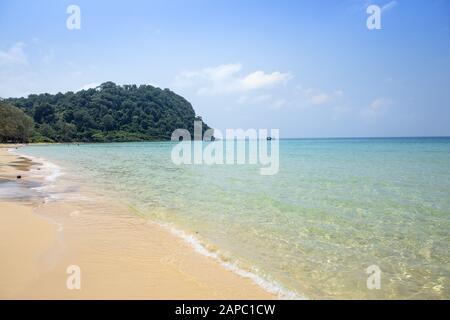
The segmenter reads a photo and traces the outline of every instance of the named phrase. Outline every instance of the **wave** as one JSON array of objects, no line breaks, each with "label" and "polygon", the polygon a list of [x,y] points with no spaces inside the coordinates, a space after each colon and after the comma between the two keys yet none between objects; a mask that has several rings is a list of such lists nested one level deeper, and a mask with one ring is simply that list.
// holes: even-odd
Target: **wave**
[{"label": "wave", "polygon": [[22,153],[17,150],[21,149],[15,149],[11,148],[7,150],[14,155],[30,159],[32,161],[38,164],[36,167],[31,167],[30,171],[34,177],[38,178],[42,178],[47,184],[37,187],[30,188],[31,189],[43,194],[44,201],[45,203],[58,200],[62,198],[62,194],[57,192],[50,192],[50,190],[56,186],[52,183],[58,178],[64,174],[61,167],[41,157],[37,157]]},{"label": "wave", "polygon": [[215,252],[207,249],[207,247],[195,236],[177,228],[169,224],[159,222],[158,225],[168,230],[173,234],[181,238],[197,252],[205,256],[213,259],[226,269],[231,271],[244,278],[248,278],[266,291],[277,296],[279,299],[294,300],[307,300],[308,297],[302,296],[295,292],[285,288],[281,285],[273,281],[270,281],[257,274],[257,271],[247,271],[240,267],[235,263],[226,261],[222,258],[219,252]]}]

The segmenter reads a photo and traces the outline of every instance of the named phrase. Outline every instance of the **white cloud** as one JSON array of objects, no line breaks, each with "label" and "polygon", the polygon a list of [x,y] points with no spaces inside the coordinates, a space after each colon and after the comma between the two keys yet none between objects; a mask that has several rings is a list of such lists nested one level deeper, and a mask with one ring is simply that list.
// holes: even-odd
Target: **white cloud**
[{"label": "white cloud", "polygon": [[240,87],[243,91],[247,91],[260,89],[274,86],[278,84],[287,82],[291,78],[290,74],[286,73],[282,73],[277,71],[270,74],[266,74],[265,72],[261,71],[257,71],[250,74],[239,80]]},{"label": "white cloud", "polygon": [[93,83],[89,83],[84,85],[79,89],[80,91],[83,90],[87,90],[92,88],[96,88],[96,87],[100,86],[100,84],[95,82],[91,82]]},{"label": "white cloud", "polygon": [[241,73],[242,68],[241,64],[236,63],[234,64],[226,64],[194,71],[185,71],[176,76],[173,85],[180,87],[193,87],[197,89],[197,94],[202,95],[210,95],[241,92],[247,92],[259,90],[268,89],[287,82],[292,76],[288,73],[284,73],[277,71],[269,73],[259,70],[246,75]]},{"label": "white cloud", "polygon": [[224,64],[226,65],[221,65],[214,67],[204,68],[202,72],[196,74],[202,75],[203,72],[207,79],[208,78],[218,81],[218,80],[222,80],[230,77],[234,75],[239,72],[242,68],[242,64]]},{"label": "white cloud", "polygon": [[313,95],[312,95],[309,100],[312,104],[317,105],[323,104],[329,101],[330,99],[330,95],[326,93],[321,93]]},{"label": "white cloud", "polygon": [[390,2],[386,4],[381,7],[381,12],[385,12],[390,10],[397,5],[397,1],[390,1]]},{"label": "white cloud", "polygon": [[0,67],[5,66],[23,65],[27,65],[28,61],[27,56],[24,51],[25,44],[21,42],[18,42],[15,44],[10,48],[6,51],[0,51]]},{"label": "white cloud", "polygon": [[305,89],[301,86],[298,87],[298,88],[309,104],[316,105],[321,105],[332,102],[334,100],[338,98],[343,96],[344,94],[342,90],[335,90],[331,92],[325,92],[310,88]]},{"label": "white cloud", "polygon": [[376,98],[370,105],[370,109],[375,110],[379,110],[383,108],[389,107],[393,105],[393,100],[389,98]]},{"label": "white cloud", "polygon": [[387,110],[395,104],[395,101],[389,98],[379,97],[371,102],[369,106],[365,108],[361,111],[361,116],[366,119],[369,120],[378,118],[384,114]]}]

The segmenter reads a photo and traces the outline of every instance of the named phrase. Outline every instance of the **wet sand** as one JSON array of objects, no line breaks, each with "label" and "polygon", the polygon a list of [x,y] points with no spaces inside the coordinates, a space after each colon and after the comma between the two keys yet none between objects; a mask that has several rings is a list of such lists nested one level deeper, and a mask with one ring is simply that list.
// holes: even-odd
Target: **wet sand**
[{"label": "wet sand", "polygon": [[[181,239],[162,227],[136,215],[128,208],[118,203],[109,203],[102,199],[91,199],[88,205],[79,203],[75,200],[47,202],[31,196],[18,199],[0,199],[0,289],[0,299],[206,299],[273,299],[277,297],[265,291],[250,279],[242,277],[226,269],[214,260],[198,253]],[[37,168],[40,164],[7,152],[7,148],[0,146],[0,184],[8,187],[0,189],[0,195],[17,187],[25,187],[28,182],[43,183],[29,168]],[[69,289],[67,285],[69,266],[77,266],[80,270],[80,289]]]}]

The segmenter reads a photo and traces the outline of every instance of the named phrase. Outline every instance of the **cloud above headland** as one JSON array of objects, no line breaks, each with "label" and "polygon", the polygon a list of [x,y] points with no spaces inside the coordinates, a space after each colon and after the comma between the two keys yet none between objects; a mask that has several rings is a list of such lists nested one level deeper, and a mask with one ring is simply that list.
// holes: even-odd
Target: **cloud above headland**
[{"label": "cloud above headland", "polygon": [[287,83],[292,77],[290,73],[277,71],[267,72],[259,70],[249,73],[242,72],[242,65],[238,63],[231,63],[212,67],[208,67],[198,70],[180,72],[175,78],[173,85],[177,87],[190,87],[195,89],[197,94],[202,95],[212,95],[232,93],[242,93],[259,90],[268,89]]}]

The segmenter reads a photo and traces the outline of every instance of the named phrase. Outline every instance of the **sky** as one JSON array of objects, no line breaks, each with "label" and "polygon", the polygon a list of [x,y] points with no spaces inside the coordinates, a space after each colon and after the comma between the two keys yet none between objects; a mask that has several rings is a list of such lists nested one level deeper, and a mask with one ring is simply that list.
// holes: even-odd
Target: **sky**
[{"label": "sky", "polygon": [[[0,0],[0,98],[17,97],[35,93],[76,91],[110,81],[120,84],[147,84],[170,89],[186,98],[209,126],[218,129],[279,129],[283,138],[317,137],[450,136],[450,0],[399,0],[393,1],[339,0],[200,0],[112,1]],[[380,7],[381,29],[369,30],[366,22],[370,15],[366,11],[369,4]],[[69,4],[80,7],[80,29],[69,29],[67,25]]]}]

